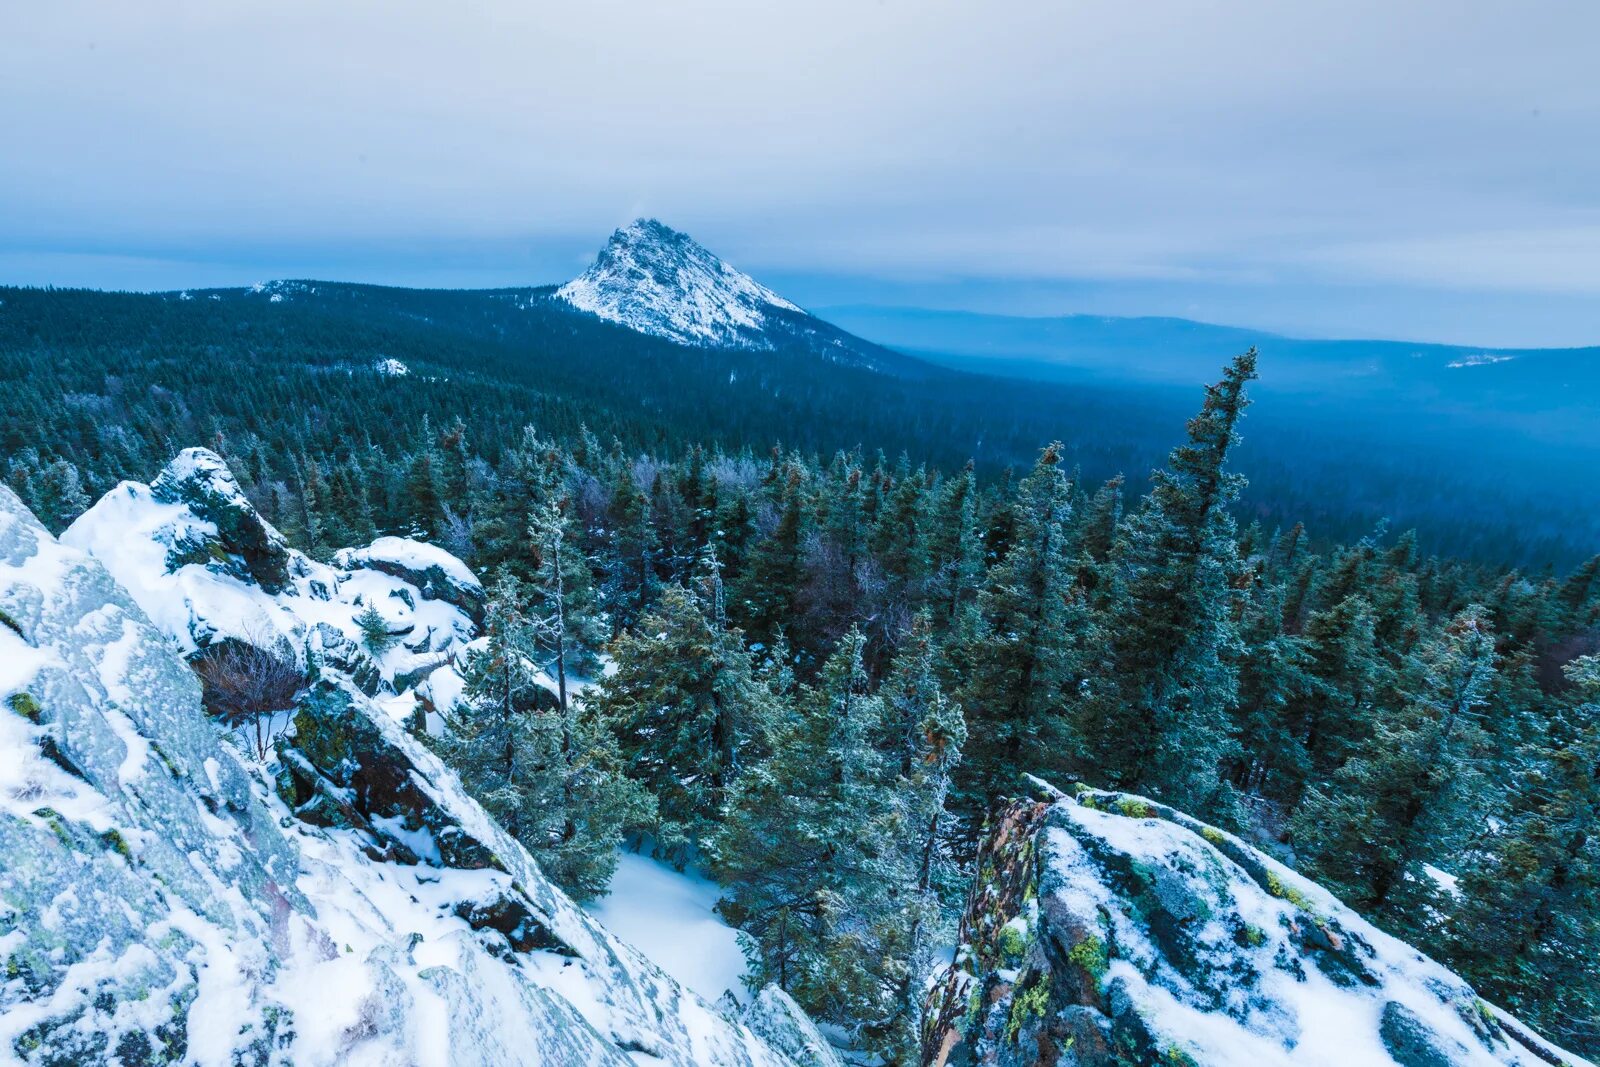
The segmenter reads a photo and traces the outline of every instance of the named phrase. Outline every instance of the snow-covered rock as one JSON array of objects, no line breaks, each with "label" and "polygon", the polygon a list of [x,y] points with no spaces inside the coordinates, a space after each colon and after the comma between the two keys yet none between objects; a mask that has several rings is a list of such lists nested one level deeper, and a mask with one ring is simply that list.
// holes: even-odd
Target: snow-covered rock
[{"label": "snow-covered rock", "polygon": [[[333,565],[322,564],[289,547],[283,536],[255,511],[221,458],[203,448],[182,451],[149,486],[127,481],[110,491],[62,534],[62,542],[95,556],[163,631],[173,635],[187,654],[230,640],[271,648],[290,658],[322,661],[356,678],[370,692],[408,688],[434,668],[448,662],[473,635],[484,606],[483,587],[462,562],[438,547],[396,537],[381,537],[367,548],[339,552]],[[383,617],[391,639],[376,648],[355,620],[371,607]]]},{"label": "snow-covered rock", "polygon": [[[211,592],[206,582],[236,582],[241,604],[272,603],[242,555],[228,551],[221,523],[186,500],[118,490],[142,530],[188,535],[150,545],[217,544],[225,557],[170,566],[129,536],[115,560],[159,611],[153,618],[95,557],[53,539],[8,489],[0,486],[0,1061],[46,1064],[565,1064],[788,1065],[786,1056],[657,969],[547,882],[530,856],[491,821],[429,749],[339,670],[328,668],[300,704],[275,761],[252,761],[205,714],[183,651],[194,646],[193,612],[164,602]],[[213,489],[227,484],[205,456],[186,456],[173,479],[192,473]],[[303,580],[290,554],[288,590]],[[151,507],[171,522],[152,523]]]},{"label": "snow-covered rock", "polygon": [[932,1020],[924,1036],[925,1062],[932,1064],[1226,1065],[1455,1067],[1585,1062],[1535,1042],[1477,997],[1465,981],[1411,947],[1375,929],[1323,889],[1232,836],[1142,797],[1083,789],[1073,798],[1048,790],[1047,799],[1015,802],[995,822],[977,860],[982,874],[963,919],[957,958],[931,995]]},{"label": "snow-covered rock", "polygon": [[757,1034],[789,1056],[801,1067],[843,1067],[842,1061],[814,1023],[791,997],[774,984],[762,989],[743,1013],[744,1022]]},{"label": "snow-covered rock", "polygon": [[653,219],[639,219],[615,232],[588,270],[557,290],[555,297],[577,309],[639,332],[691,346],[749,349],[758,351],[799,350],[837,362],[905,375],[921,373],[917,362],[880,348],[807,314],[803,309],[730,266],[688,236]]}]

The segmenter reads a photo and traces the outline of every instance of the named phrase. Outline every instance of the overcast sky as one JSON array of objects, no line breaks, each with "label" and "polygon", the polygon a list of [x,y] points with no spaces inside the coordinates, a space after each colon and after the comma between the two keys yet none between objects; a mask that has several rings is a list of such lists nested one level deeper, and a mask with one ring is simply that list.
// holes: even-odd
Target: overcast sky
[{"label": "overcast sky", "polygon": [[159,288],[246,283],[284,275],[444,286],[559,282],[579,271],[613,228],[642,213],[658,216],[806,305],[881,302],[1026,313],[1171,314],[1321,336],[1398,336],[1494,344],[1600,344],[1600,4],[1592,0],[1246,0],[1208,3],[1159,0],[807,0],[781,4],[750,0],[495,0],[204,0],[15,0],[0,13],[0,282]]}]

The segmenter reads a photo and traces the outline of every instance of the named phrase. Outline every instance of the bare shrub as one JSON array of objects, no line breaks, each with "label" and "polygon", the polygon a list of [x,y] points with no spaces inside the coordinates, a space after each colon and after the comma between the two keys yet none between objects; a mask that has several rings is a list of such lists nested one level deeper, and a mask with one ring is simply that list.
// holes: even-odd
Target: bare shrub
[{"label": "bare shrub", "polygon": [[291,710],[306,680],[305,673],[293,659],[265,647],[244,641],[227,640],[202,650],[191,663],[202,683],[204,705],[210,714],[232,727],[254,725],[256,755],[263,760],[271,746],[277,714]]}]

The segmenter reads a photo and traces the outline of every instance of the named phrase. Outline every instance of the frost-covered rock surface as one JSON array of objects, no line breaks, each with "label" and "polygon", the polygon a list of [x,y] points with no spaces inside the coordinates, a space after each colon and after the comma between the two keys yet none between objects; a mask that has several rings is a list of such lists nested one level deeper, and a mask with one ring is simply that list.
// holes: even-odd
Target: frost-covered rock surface
[{"label": "frost-covered rock surface", "polygon": [[1585,1062],[1537,1042],[1478,998],[1464,981],[1409,946],[1375,929],[1324,890],[1228,834],[1136,795],[1087,791],[1014,803],[997,818],[979,856],[980,875],[962,922],[960,947],[955,962],[931,995],[932,1018],[925,1034],[924,1061],[933,1064],[1079,1064],[1088,1067],[1151,1065],[1290,1065],[1443,1067]]},{"label": "frost-covered rock surface", "polygon": [[[96,558],[51,538],[9,491],[0,486],[0,1062],[67,1064],[771,1064],[792,1062],[744,1026],[727,1018],[623,944],[544,879],[533,860],[473,803],[432,753],[341,670],[324,664],[273,760],[254,762],[203,714],[196,677],[182,659],[202,634],[233,634],[215,590],[229,590],[229,607],[295,615],[282,601],[313,597],[298,559],[251,513],[233,513],[227,473],[206,454],[185,453],[166,483],[198,482],[219,497],[124,485],[107,499],[137,524],[105,542],[79,527],[81,542],[111,547],[114,562],[139,590],[132,596]],[[170,562],[199,545],[208,558]]]},{"label": "frost-covered rock surface", "polygon": [[687,235],[652,219],[639,219],[615,232],[590,268],[555,292],[556,298],[578,309],[639,332],[691,346],[739,348],[761,351],[795,348],[838,362],[907,375],[917,363],[851,335],[807,314],[804,310],[718,258]]},{"label": "frost-covered rock surface", "polygon": [[[397,537],[382,537],[365,549],[340,551],[333,565],[322,564],[289,547],[283,537],[254,510],[221,458],[203,448],[182,451],[149,486],[126,481],[108,493],[65,531],[61,542],[94,555],[164,631],[174,636],[187,654],[229,640],[271,647],[286,656],[319,660],[351,675],[370,693],[404,691],[455,654],[473,635],[485,601],[482,587],[463,563],[437,547]],[[356,620],[368,607],[376,610],[386,623],[388,639],[373,644]]]},{"label": "frost-covered rock surface", "polygon": [[793,999],[776,985],[767,985],[744,1010],[743,1017],[748,1026],[772,1045],[786,1053],[801,1067],[843,1067],[841,1059],[817,1027]]}]

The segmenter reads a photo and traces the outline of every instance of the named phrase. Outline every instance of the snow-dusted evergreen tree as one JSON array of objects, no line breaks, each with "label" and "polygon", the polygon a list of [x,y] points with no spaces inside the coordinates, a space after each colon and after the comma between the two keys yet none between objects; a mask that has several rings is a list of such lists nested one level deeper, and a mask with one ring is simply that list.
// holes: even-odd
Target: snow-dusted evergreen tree
[{"label": "snow-dusted evergreen tree", "polygon": [[532,514],[527,527],[535,573],[529,587],[534,632],[542,664],[556,680],[558,702],[563,709],[570,706],[569,675],[576,669],[585,669],[594,663],[594,651],[603,647],[607,631],[598,604],[590,569],[579,548],[565,497],[551,493]]},{"label": "snow-dusted evergreen tree", "polygon": [[538,663],[538,624],[526,610],[527,589],[511,575],[503,572],[494,584],[485,620],[482,646],[469,651],[463,662],[464,701],[449,714],[446,732],[434,741],[443,759],[457,771],[467,789],[504,828],[528,848],[547,875],[579,899],[603,893],[616,866],[616,851],[626,830],[653,823],[655,803],[643,789],[622,774],[614,737],[591,717],[572,708],[550,708]]},{"label": "snow-dusted evergreen tree", "polygon": [[612,458],[617,469],[611,483],[611,499],[607,514],[610,528],[607,600],[611,610],[613,626],[620,632],[632,625],[656,594],[655,558],[657,547],[655,532],[650,521],[650,502],[638,485],[632,465],[625,456],[617,455]]},{"label": "snow-dusted evergreen tree", "polygon": [[967,811],[979,819],[989,796],[1015,789],[1020,770],[1049,773],[1066,753],[1069,742],[1068,713],[1079,695],[1087,652],[1096,641],[1089,605],[1076,581],[1078,562],[1070,536],[1070,484],[1060,468],[1061,445],[1055,443],[1043,450],[1031,473],[1018,485],[1009,549],[991,571],[978,598],[975,626],[963,637],[959,654],[966,671],[959,697],[970,722],[971,738],[963,765],[963,787]]},{"label": "snow-dusted evergreen tree", "polygon": [[958,829],[945,807],[967,735],[961,708],[940,689],[930,616],[926,613],[918,616],[905,643],[893,661],[881,691],[890,752],[899,752],[899,777],[895,789],[901,839],[896,883],[886,898],[897,911],[884,926],[895,931],[882,973],[887,987],[884,1002],[889,1014],[871,1024],[892,1063],[918,1063],[926,983],[935,966],[935,947],[950,937],[952,916],[941,900],[958,899],[957,884],[961,873],[952,860],[950,845]]},{"label": "snow-dusted evergreen tree", "polygon": [[937,488],[928,519],[924,524],[922,553],[927,571],[926,588],[928,600],[934,605],[941,624],[952,623],[965,607],[971,604],[981,583],[983,568],[983,547],[976,528],[977,487],[971,462],[961,472]]},{"label": "snow-dusted evergreen tree", "polygon": [[1423,647],[1410,665],[1403,685],[1407,700],[1397,715],[1372,717],[1373,741],[1341,766],[1325,789],[1313,788],[1298,808],[1291,826],[1297,853],[1325,884],[1360,909],[1419,925],[1430,909],[1422,905],[1435,884],[1422,867],[1452,852],[1461,842],[1463,816],[1476,810],[1477,793],[1486,786],[1475,762],[1485,740],[1481,719],[1494,678],[1496,658],[1493,635],[1481,608],[1473,605],[1455,617],[1443,633]]},{"label": "snow-dusted evergreen tree", "polygon": [[873,743],[881,728],[882,702],[870,692],[862,658],[865,636],[852,629],[824,665],[816,684],[801,689],[794,712],[776,731],[771,758],[741,775],[731,792],[725,822],[710,844],[715,870],[730,891],[718,908],[744,933],[752,988],[774,981],[820,1018],[849,1026],[886,1016],[881,968],[889,945],[902,933],[898,918],[884,906],[903,861],[894,786]]},{"label": "snow-dusted evergreen tree", "polygon": [[[611,645],[617,670],[601,682],[590,702],[618,736],[629,775],[646,785],[659,801],[663,826],[656,837],[673,860],[686,859],[686,848],[708,836],[721,817],[728,791],[748,753],[759,750],[771,730],[777,711],[774,695],[758,677],[740,632],[722,624],[720,582],[712,569],[696,592],[670,585],[634,628]],[[713,556],[701,566],[715,567]]]},{"label": "snow-dusted evergreen tree", "polygon": [[1111,656],[1081,719],[1080,737],[1086,748],[1085,766],[1111,785],[1147,790],[1177,805],[1215,814],[1225,805],[1219,795],[1219,766],[1229,750],[1229,719],[1238,700],[1238,561],[1234,522],[1228,510],[1244,481],[1225,466],[1247,401],[1244,388],[1256,375],[1254,349],[1232,360],[1219,383],[1207,386],[1204,407],[1188,424],[1188,442],[1172,451],[1167,468],[1154,473],[1152,488],[1121,529],[1113,553],[1115,597],[1108,622]]},{"label": "snow-dusted evergreen tree", "polygon": [[389,632],[389,623],[374,605],[368,604],[354,619],[361,633],[360,641],[363,647],[375,655],[383,652],[395,642],[395,636]]},{"label": "snow-dusted evergreen tree", "polygon": [[1593,950],[1600,941],[1600,657],[1589,656],[1566,665],[1565,673],[1580,695],[1577,701],[1553,722],[1547,738],[1530,755],[1532,765],[1515,779],[1506,823],[1472,854],[1473,861],[1459,881],[1460,903],[1449,924],[1453,960],[1486,994],[1565,1044],[1591,1051],[1600,1046],[1600,965]]}]

